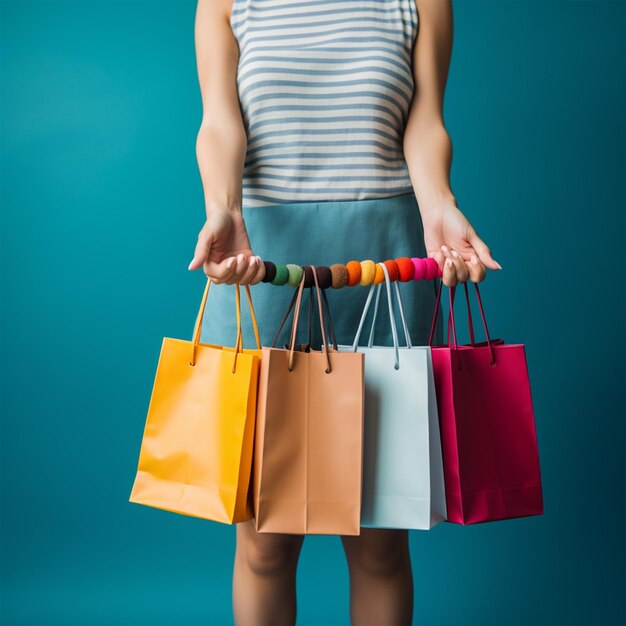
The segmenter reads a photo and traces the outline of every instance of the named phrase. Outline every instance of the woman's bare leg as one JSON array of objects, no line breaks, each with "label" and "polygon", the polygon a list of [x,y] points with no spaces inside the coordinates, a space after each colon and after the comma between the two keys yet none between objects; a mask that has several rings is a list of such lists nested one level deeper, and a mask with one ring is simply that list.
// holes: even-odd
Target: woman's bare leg
[{"label": "woman's bare leg", "polygon": [[402,530],[362,528],[360,536],[341,536],[348,564],[350,576],[350,609],[351,621],[354,626],[371,626],[411,625],[413,610],[413,582],[409,549],[408,531]]},{"label": "woman's bare leg", "polygon": [[267,533],[256,533],[253,520],[237,524],[236,533],[236,548],[233,581],[233,603],[234,621],[237,626],[282,626],[295,624],[296,614],[296,570],[299,556],[304,539],[304,535],[294,535]]}]

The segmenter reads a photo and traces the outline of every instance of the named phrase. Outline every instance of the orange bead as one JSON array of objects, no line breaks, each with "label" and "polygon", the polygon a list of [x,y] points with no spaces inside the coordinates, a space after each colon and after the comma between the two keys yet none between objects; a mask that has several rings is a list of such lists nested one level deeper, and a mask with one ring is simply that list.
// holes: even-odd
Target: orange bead
[{"label": "orange bead", "polygon": [[398,267],[399,275],[399,280],[402,282],[407,282],[413,280],[415,269],[413,263],[409,257],[402,257],[395,260]]},{"label": "orange bead", "polygon": [[348,286],[353,286],[359,284],[361,277],[361,265],[359,261],[352,260],[346,264],[346,268],[348,272]]},{"label": "orange bead", "polygon": [[399,269],[397,264],[395,260],[385,260],[384,263],[387,269],[389,275],[390,281],[397,281],[399,277]]},{"label": "orange bead", "polygon": [[385,278],[384,272],[380,263],[377,263],[376,265],[374,278],[372,282],[374,284],[378,284],[384,282]]}]

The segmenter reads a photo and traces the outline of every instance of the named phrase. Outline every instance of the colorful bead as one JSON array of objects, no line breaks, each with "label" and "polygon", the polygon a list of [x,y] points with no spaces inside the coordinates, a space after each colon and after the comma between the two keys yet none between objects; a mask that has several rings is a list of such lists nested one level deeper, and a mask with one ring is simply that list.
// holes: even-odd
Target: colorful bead
[{"label": "colorful bead", "polygon": [[[388,259],[381,263],[376,263],[370,259],[359,262],[355,260],[350,261],[345,265],[338,263],[329,266],[315,266],[319,286],[323,289],[330,287],[337,289],[346,286],[378,284],[384,282],[385,276],[381,265],[384,264],[391,281],[407,282],[411,280],[431,280],[437,277],[442,277],[442,269],[434,258],[401,257],[397,259]],[[314,286],[313,271],[310,265],[301,266],[296,264],[276,264],[270,261],[263,260],[264,269],[263,276],[259,281],[276,285],[288,284],[293,287],[298,287],[304,274],[304,287]]]},{"label": "colorful bead", "polygon": [[424,260],[425,259],[412,257],[411,260],[414,266],[414,273],[413,280],[423,280],[426,269],[426,264]]},{"label": "colorful bead", "polygon": [[262,280],[262,282],[268,283],[272,282],[276,275],[276,267],[274,263],[270,261],[263,261],[265,268],[265,274]]},{"label": "colorful bead", "polygon": [[332,275],[330,267],[321,265],[323,266],[314,266],[317,274],[319,287],[322,289],[326,289],[332,286]]},{"label": "colorful bead", "polygon": [[437,262],[434,258],[430,257],[424,260],[426,265],[426,269],[424,275],[424,280],[431,280],[435,278],[438,274],[439,266]]},{"label": "colorful bead", "polygon": [[397,281],[399,277],[399,269],[397,264],[395,260],[385,260],[384,264],[388,272],[390,281]]},{"label": "colorful bead", "polygon": [[274,278],[271,282],[271,284],[279,286],[286,284],[289,277],[289,271],[286,265],[282,264],[276,264],[276,274]]},{"label": "colorful bead", "polygon": [[349,277],[347,267],[341,264],[334,264],[330,266],[332,278],[332,287],[336,289],[344,287],[348,284],[348,279]]},{"label": "colorful bead", "polygon": [[288,278],[287,282],[290,286],[294,287],[298,287],[301,280],[303,274],[303,270],[301,266],[294,264],[287,264],[286,266],[288,270]]},{"label": "colorful bead", "polygon": [[361,276],[359,284],[364,286],[372,284],[376,274],[376,264],[371,260],[365,260],[360,262],[361,268]]},{"label": "colorful bead", "polygon": [[385,278],[381,263],[376,263],[375,272],[374,278],[372,282],[374,284],[378,284],[384,282]]},{"label": "colorful bead", "polygon": [[354,286],[359,284],[361,277],[362,271],[362,267],[359,261],[352,260],[347,263],[346,267],[348,274],[348,286]]},{"label": "colorful bead", "polygon": [[256,284],[263,282],[266,272],[266,265],[262,262],[261,262],[258,269],[257,273],[255,273],[253,279],[255,281],[250,283],[251,285]]},{"label": "colorful bead", "polygon": [[407,282],[413,280],[415,272],[415,267],[409,257],[402,257],[395,260],[398,268],[399,274],[399,280],[402,282]]},{"label": "colorful bead", "polygon": [[304,287],[310,287],[315,285],[312,269],[310,265],[303,266],[304,278]]}]

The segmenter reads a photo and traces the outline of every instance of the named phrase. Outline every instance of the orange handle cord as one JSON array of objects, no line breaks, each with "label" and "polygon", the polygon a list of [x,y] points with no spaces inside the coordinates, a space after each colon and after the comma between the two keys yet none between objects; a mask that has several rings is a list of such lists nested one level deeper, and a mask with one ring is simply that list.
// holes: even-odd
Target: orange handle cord
[{"label": "orange handle cord", "polygon": [[319,316],[320,321],[323,344],[327,365],[325,372],[330,373],[332,369],[330,362],[328,341],[325,330],[325,323],[319,284],[316,270],[314,266],[311,265],[315,282]]},{"label": "orange handle cord", "polygon": [[[193,331],[192,355],[190,365],[195,366],[197,355],[197,347],[200,341],[202,326],[202,322],[212,279],[207,278],[207,280]],[[241,316],[240,301],[239,284],[236,282],[236,302],[237,324],[237,337],[235,349],[235,364],[236,362],[236,353],[243,350],[243,345],[241,329]],[[249,285],[245,284],[245,288],[250,309],[257,349],[261,350],[261,343],[257,320],[253,304]]]},{"label": "orange handle cord", "polygon": [[304,271],[298,287],[297,296],[294,308],[294,314],[290,338],[290,345],[288,357],[288,370],[293,371],[293,355],[295,347],[295,342],[298,320],[300,309],[303,290],[304,288],[305,276]]},{"label": "orange handle cord", "polygon": [[[295,309],[290,341],[290,346],[288,360],[288,370],[293,371],[293,362],[298,321],[301,306],[301,302],[305,279],[305,274],[304,272],[298,288],[298,293],[295,305]],[[328,344],[324,326],[324,317],[318,279],[314,266],[310,266],[312,270],[316,288],[320,325],[327,367],[325,369],[325,373],[331,373],[331,368]]]},{"label": "orange handle cord", "polygon": [[196,353],[200,338],[201,335],[202,321],[209,291],[211,282],[211,278],[208,278],[206,283],[199,310],[196,320],[193,333],[192,357],[189,365],[195,366],[196,362]]}]

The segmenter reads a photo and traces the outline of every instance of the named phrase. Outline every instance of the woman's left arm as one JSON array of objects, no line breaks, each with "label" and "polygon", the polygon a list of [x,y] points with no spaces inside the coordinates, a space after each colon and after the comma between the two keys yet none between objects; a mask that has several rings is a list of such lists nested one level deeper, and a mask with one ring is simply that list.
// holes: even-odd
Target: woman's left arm
[{"label": "woman's left arm", "polygon": [[413,73],[415,88],[404,136],[404,153],[423,223],[426,248],[428,256],[435,258],[443,271],[443,284],[452,285],[469,279],[475,282],[483,281],[486,269],[503,269],[492,257],[490,250],[458,207],[450,185],[450,171],[452,156],[452,144],[443,120],[443,103],[452,49],[453,21],[451,0],[415,0],[419,18],[419,31],[413,53]]}]

